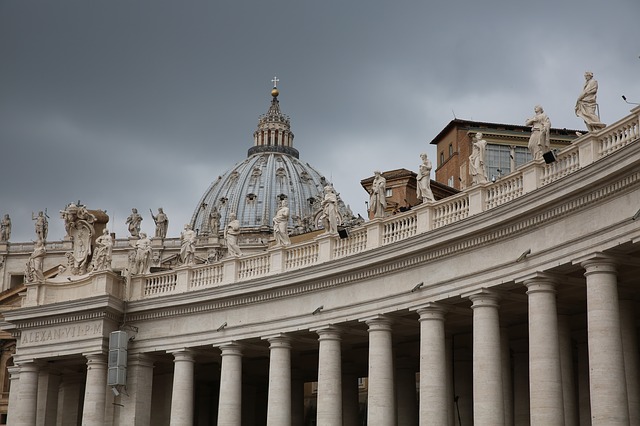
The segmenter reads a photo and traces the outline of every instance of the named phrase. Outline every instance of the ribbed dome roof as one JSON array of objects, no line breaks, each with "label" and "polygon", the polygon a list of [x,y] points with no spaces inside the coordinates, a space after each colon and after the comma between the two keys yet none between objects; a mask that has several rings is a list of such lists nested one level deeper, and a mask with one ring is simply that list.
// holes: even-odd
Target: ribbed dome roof
[{"label": "ribbed dome roof", "polygon": [[[289,227],[298,231],[316,229],[324,187],[329,184],[321,174],[307,163],[300,162],[298,151],[292,146],[293,136],[290,130],[290,118],[280,112],[278,99],[279,91],[274,87],[271,104],[267,113],[259,117],[258,127],[254,134],[254,146],[249,149],[248,158],[237,164],[211,184],[196,207],[191,222],[192,226],[202,234],[214,233],[210,228],[210,214],[215,208],[220,216],[220,232],[224,227],[231,212],[235,212],[240,224],[242,233],[269,232],[272,228],[272,219],[277,211],[280,199],[287,198],[290,211]],[[339,211],[342,218],[349,221],[352,217],[352,212],[339,200]]]}]

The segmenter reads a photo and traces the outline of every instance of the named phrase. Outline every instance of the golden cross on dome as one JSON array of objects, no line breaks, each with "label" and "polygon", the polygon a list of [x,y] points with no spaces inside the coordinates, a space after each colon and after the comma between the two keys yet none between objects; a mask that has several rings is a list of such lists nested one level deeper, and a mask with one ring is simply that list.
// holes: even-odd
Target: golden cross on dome
[{"label": "golden cross on dome", "polygon": [[280,81],[275,75],[274,78],[270,81],[272,82],[274,86],[273,86],[274,88],[277,87],[277,83]]}]

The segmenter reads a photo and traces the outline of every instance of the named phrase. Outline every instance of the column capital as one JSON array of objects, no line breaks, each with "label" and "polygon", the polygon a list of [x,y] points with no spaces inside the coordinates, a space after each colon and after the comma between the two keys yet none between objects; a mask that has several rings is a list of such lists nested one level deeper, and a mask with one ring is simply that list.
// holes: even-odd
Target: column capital
[{"label": "column capital", "polygon": [[517,284],[523,284],[526,286],[527,281],[545,281],[552,282],[556,283],[561,281],[564,277],[561,275],[551,273],[542,271],[537,271],[521,276],[515,278],[514,282]]},{"label": "column capital", "polygon": [[434,302],[430,302],[414,309],[419,315],[419,321],[421,322],[427,320],[439,320],[444,321],[445,316],[448,311],[447,307],[441,304]]},{"label": "column capital", "polygon": [[392,319],[385,315],[378,314],[373,316],[361,319],[360,322],[366,323],[369,327],[368,331],[383,330],[391,330],[391,326],[393,322]]},{"label": "column capital", "polygon": [[221,356],[226,356],[231,355],[242,356],[242,352],[243,346],[235,341],[234,341],[223,344],[218,347],[221,351]]},{"label": "column capital", "polygon": [[617,262],[615,257],[600,252],[596,252],[577,258],[572,261],[573,265],[578,264],[586,270],[585,275],[595,273],[617,273]]},{"label": "column capital", "polygon": [[87,360],[87,365],[89,366],[94,365],[107,364],[107,358],[105,354],[101,353],[90,353],[88,354],[83,354],[84,356]]},{"label": "column capital", "polygon": [[269,347],[270,349],[279,348],[285,348],[289,349],[292,347],[291,342],[291,338],[288,334],[280,333],[275,335],[263,337],[263,339],[268,341],[270,345]]},{"label": "column capital", "polygon": [[127,361],[128,366],[137,365],[143,367],[149,367],[154,368],[154,358],[147,354],[141,353],[136,353],[134,354],[129,354],[128,357],[128,363]]},{"label": "column capital", "polygon": [[485,288],[480,289],[472,292],[461,294],[461,297],[467,298],[473,302],[471,308],[474,309],[478,307],[492,307],[499,308],[499,302],[501,298],[499,293],[489,290]]},{"label": "column capital", "polygon": [[174,362],[181,361],[195,362],[194,361],[195,353],[193,350],[186,348],[181,348],[183,349],[171,350],[166,352],[169,353],[173,355],[174,357]]},{"label": "column capital", "polygon": [[331,325],[326,326],[312,329],[309,331],[315,331],[319,337],[319,341],[324,340],[336,340],[340,341],[341,339],[342,330],[338,327]]}]

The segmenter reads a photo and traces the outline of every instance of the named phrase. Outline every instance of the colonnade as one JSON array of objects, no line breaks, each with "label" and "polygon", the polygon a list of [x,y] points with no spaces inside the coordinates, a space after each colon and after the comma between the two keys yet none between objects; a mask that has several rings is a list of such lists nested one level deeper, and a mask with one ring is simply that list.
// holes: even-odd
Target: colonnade
[{"label": "colonnade", "polygon": [[[638,368],[639,358],[633,301],[619,301],[616,263],[609,257],[593,256],[577,261],[586,277],[586,340],[577,347],[577,364],[573,359],[569,319],[558,312],[557,295],[564,283],[556,276],[543,273],[528,274],[515,282],[525,287],[528,310],[528,352],[510,352],[508,336],[501,324],[500,308],[505,292],[497,288],[485,288],[460,295],[469,303],[472,320],[472,423],[477,426],[506,426],[523,424],[541,426],[590,424],[611,426],[640,424]],[[455,410],[451,339],[447,332],[447,319],[460,310],[459,304],[453,310],[447,301],[431,301],[406,308],[413,313],[419,333],[419,369],[402,368],[394,353],[394,316],[387,313],[360,319],[368,330],[367,424],[371,426],[408,425],[458,425],[460,416]],[[342,352],[345,336],[341,324],[328,324],[309,330],[317,336],[317,407],[316,424],[324,426],[355,425],[357,421],[357,395],[348,382],[356,379]],[[72,378],[64,375],[56,380],[43,381],[44,364],[37,360],[23,360],[10,370],[12,383],[8,424],[19,426],[42,424],[74,424],[72,387],[67,386]],[[300,403],[298,381],[292,373],[292,353],[296,343],[290,332],[261,337],[268,345],[269,363],[266,426],[300,425],[301,415],[293,414]],[[244,348],[242,340],[216,345],[220,353],[220,393],[217,399],[217,425],[242,426],[249,409],[243,379]],[[127,391],[123,399],[118,424],[151,424],[153,378],[153,358],[145,354],[130,354]],[[194,425],[195,352],[191,347],[169,352],[173,357],[173,376],[169,425],[174,426]],[[108,391],[106,379],[106,359],[104,354],[85,354],[86,366],[81,422],[85,426],[104,426]],[[59,387],[58,401],[48,401],[45,413],[38,411],[47,399],[57,398],[42,389],[42,385]],[[418,403],[415,398],[416,373],[419,373]],[[38,416],[56,419],[49,422],[41,421]],[[471,424],[470,418],[461,424]]]}]

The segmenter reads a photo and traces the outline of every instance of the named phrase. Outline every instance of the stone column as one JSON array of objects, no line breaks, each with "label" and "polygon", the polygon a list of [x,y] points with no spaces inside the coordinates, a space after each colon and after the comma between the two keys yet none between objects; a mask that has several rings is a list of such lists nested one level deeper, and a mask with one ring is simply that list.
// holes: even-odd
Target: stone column
[{"label": "stone column", "polygon": [[397,417],[397,426],[413,426],[418,424],[418,407],[416,389],[416,367],[414,361],[408,357],[404,356],[396,359],[395,379],[396,385]]},{"label": "stone column", "polygon": [[562,386],[564,406],[564,426],[579,426],[576,392],[575,378],[571,335],[570,318],[568,315],[558,315],[558,325],[560,356],[562,375]]},{"label": "stone column", "polygon": [[588,345],[586,341],[583,342],[579,341],[577,349],[578,351],[578,393],[579,425],[591,425],[590,391],[589,386],[589,365],[588,360],[589,356],[588,351]]},{"label": "stone column", "polygon": [[127,387],[126,392],[121,392],[121,398],[120,423],[121,425],[134,424],[144,425],[151,424],[151,407],[153,383],[153,360],[150,356],[143,354],[133,354],[128,356],[127,379]]},{"label": "stone column", "polygon": [[56,426],[59,388],[61,377],[58,372],[53,372],[46,368],[41,368],[39,372],[38,385],[38,397],[36,422],[38,426]]},{"label": "stone column", "polygon": [[13,424],[14,412],[17,412],[18,408],[17,403],[19,391],[19,385],[20,365],[7,366],[7,370],[9,374],[10,386],[10,390],[8,404],[8,418],[7,420],[8,424]]},{"label": "stone column", "polygon": [[291,347],[290,338],[284,335],[268,338],[270,345],[269,381],[268,396],[267,419],[267,426],[290,426],[291,422]]},{"label": "stone column", "polygon": [[391,321],[382,315],[365,321],[368,325],[369,339],[368,395],[367,414],[368,426],[383,426],[396,425],[396,411],[394,389],[393,358],[392,344]]},{"label": "stone column", "polygon": [[558,326],[555,283],[549,278],[539,276],[523,281],[527,289],[528,303],[529,355],[530,406],[531,426],[564,426],[564,406],[558,332]]},{"label": "stone column", "polygon": [[343,422],[343,426],[358,426],[359,408],[359,399],[358,376],[355,372],[353,364],[347,362],[344,366],[341,382],[342,384],[342,390]]},{"label": "stone column", "polygon": [[192,425],[194,414],[194,366],[195,362],[193,352],[188,349],[184,349],[173,352],[174,360],[174,371],[171,403],[170,426],[179,426]]},{"label": "stone column", "polygon": [[633,300],[620,300],[621,327],[624,355],[625,373],[626,379],[630,421],[630,425],[640,425],[640,385],[639,380],[640,376],[639,367],[639,358],[637,328],[635,324],[635,312],[637,305]]},{"label": "stone column", "polygon": [[84,377],[78,373],[73,374],[66,370],[63,374],[59,390],[57,416],[57,426],[78,426],[80,418],[81,396]]},{"label": "stone column", "polygon": [[509,332],[506,326],[500,327],[501,341],[502,375],[504,410],[505,426],[514,426],[514,416],[513,385],[511,358]]},{"label": "stone column", "polygon": [[14,412],[10,414],[12,426],[32,426],[36,424],[37,401],[38,381],[39,367],[33,360],[29,362],[24,362],[19,364],[20,367],[18,393]]},{"label": "stone column", "polygon": [[498,310],[498,296],[490,291],[484,290],[468,296],[472,302],[473,316],[473,398],[474,426],[504,426],[504,405],[503,398],[500,329]]},{"label": "stone column", "polygon": [[341,367],[341,344],[340,331],[335,327],[329,326],[316,330],[319,336],[318,382],[317,397],[317,424],[329,426],[342,426],[342,386],[341,382],[342,378]]},{"label": "stone column", "polygon": [[83,407],[82,426],[103,426],[104,424],[107,383],[107,367],[106,356],[103,354],[90,354],[85,356],[87,359],[87,372]]},{"label": "stone column", "polygon": [[242,418],[242,349],[240,345],[236,343],[230,343],[220,347],[222,356],[218,416],[218,426],[241,426]]},{"label": "stone column", "polygon": [[587,298],[587,322],[589,357],[591,417],[593,426],[612,426],[629,424],[629,415],[623,351],[621,333],[617,283],[617,271],[615,263],[609,259],[601,257],[596,257],[580,263],[585,270]]},{"label": "stone column", "polygon": [[513,378],[514,396],[514,424],[520,426],[528,426],[530,422],[529,393],[529,384],[528,375],[529,365],[528,352],[520,351],[515,350],[513,354],[514,372]]},{"label": "stone column", "polygon": [[419,419],[420,425],[446,425],[449,420],[449,398],[447,394],[447,368],[444,323],[446,309],[433,302],[417,310],[420,323],[420,380]]},{"label": "stone column", "polygon": [[294,369],[292,372],[292,417],[291,422],[292,426],[304,426],[304,414],[305,408],[304,404],[305,400],[304,389],[304,379],[301,373],[300,373]]}]

